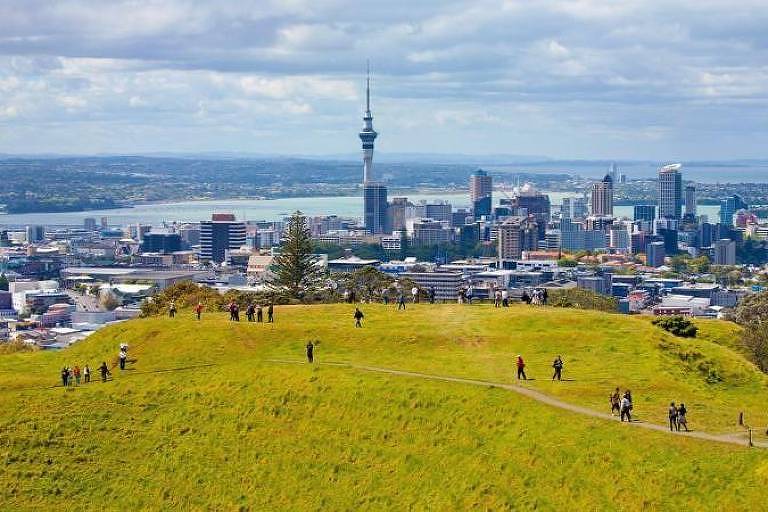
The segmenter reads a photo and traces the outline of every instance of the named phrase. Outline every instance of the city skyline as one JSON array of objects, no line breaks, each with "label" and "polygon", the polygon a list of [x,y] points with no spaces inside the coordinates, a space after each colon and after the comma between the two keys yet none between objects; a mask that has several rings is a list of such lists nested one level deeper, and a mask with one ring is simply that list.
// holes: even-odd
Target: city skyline
[{"label": "city skyline", "polygon": [[342,2],[251,2],[225,8],[190,2],[118,2],[97,6],[80,1],[0,3],[0,153],[74,153],[237,152],[273,154],[351,154],[353,136],[348,121],[362,105],[360,70],[369,56],[375,65],[379,127],[388,134],[379,147],[383,153],[436,153],[544,155],[552,158],[677,160],[763,158],[768,122],[761,113],[767,101],[764,27],[768,11],[762,2],[685,2],[593,2],[444,2],[402,6],[363,6]]}]

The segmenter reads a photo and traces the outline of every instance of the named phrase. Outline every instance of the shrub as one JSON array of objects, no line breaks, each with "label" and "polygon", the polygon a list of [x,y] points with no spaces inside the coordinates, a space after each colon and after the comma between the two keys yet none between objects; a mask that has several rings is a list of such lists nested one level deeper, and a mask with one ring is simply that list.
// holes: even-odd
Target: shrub
[{"label": "shrub", "polygon": [[655,318],[652,323],[676,336],[692,338],[696,336],[698,328],[692,321],[682,316],[665,316],[661,317]]},{"label": "shrub", "polygon": [[595,293],[589,290],[578,288],[555,290],[550,291],[548,301],[550,305],[557,307],[561,307],[587,309],[609,312],[616,312],[618,308],[618,300],[612,297]]}]

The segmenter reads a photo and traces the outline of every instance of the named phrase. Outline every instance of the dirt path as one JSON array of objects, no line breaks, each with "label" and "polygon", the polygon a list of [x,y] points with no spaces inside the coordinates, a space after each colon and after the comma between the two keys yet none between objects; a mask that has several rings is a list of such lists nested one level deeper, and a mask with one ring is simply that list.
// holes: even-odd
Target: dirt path
[{"label": "dirt path", "polygon": [[[386,368],[348,363],[328,362],[319,363],[315,364],[348,368],[356,370],[437,381],[456,383],[477,386],[505,389],[554,407],[590,417],[616,422],[621,420],[617,417],[606,413],[602,413],[589,408],[562,401],[539,391],[516,384],[509,384],[455,377],[437,375]],[[666,433],[671,435],[687,437],[709,441],[747,446],[748,444],[746,434],[711,434],[704,432],[670,432],[668,426],[634,420],[624,425]],[[282,363],[299,363],[296,361],[274,359],[269,362]],[[762,448],[768,448],[768,444],[755,442],[754,446]]]}]

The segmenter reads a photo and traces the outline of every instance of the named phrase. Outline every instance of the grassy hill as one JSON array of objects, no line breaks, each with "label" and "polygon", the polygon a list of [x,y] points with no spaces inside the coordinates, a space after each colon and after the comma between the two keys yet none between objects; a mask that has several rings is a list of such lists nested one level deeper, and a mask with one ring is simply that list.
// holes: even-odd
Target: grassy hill
[{"label": "grassy hill", "polygon": [[[116,325],[65,351],[0,355],[0,507],[15,510],[49,509],[89,504],[115,510],[184,508],[189,509],[463,509],[467,508],[520,509],[565,507],[576,509],[686,507],[692,509],[761,509],[768,477],[767,452],[638,429],[553,408],[505,390],[363,372],[338,366],[276,363],[275,359],[302,362],[305,341],[318,338],[317,361],[346,362],[512,383],[515,354],[524,354],[532,381],[522,384],[569,402],[604,411],[612,387],[632,388],[639,419],[664,424],[669,400],[686,402],[691,427],[715,433],[739,432],[735,421],[741,409],[752,424],[766,425],[766,378],[729,346],[736,328],[724,322],[701,322],[699,340],[679,340],[652,326],[647,319],[580,311],[520,306],[496,310],[488,306],[420,305],[399,313],[391,307],[365,305],[364,329],[354,329],[349,305],[277,308],[276,325],[228,322],[224,314],[209,314],[197,323],[187,311],[175,319],[149,318]],[[105,384],[98,382],[69,391],[56,387],[60,366],[115,360],[119,341],[129,342],[134,363]],[[557,353],[565,359],[565,382],[551,383],[550,362]]]}]

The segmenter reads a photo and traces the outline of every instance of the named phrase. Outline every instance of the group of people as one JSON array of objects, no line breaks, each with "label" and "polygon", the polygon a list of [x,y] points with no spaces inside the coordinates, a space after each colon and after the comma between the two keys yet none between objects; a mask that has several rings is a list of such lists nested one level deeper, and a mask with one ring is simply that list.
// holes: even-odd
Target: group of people
[{"label": "group of people", "polygon": [[[87,364],[81,369],[77,364],[73,367],[63,367],[61,371],[61,378],[63,387],[68,388],[74,386],[78,386],[82,383],[87,384],[91,382],[91,368]],[[106,362],[102,362],[101,366],[98,369],[101,375],[102,382],[105,382],[111,373]]]},{"label": "group of people", "polygon": [[508,290],[504,289],[505,290],[496,290],[494,294],[494,307],[498,308],[499,307],[509,307],[509,294]]},{"label": "group of people", "polygon": [[618,386],[610,396],[609,399],[611,407],[611,411],[612,415],[619,414],[622,422],[626,419],[627,422],[631,422],[631,415],[633,408],[633,404],[631,392],[630,390],[626,390],[622,395]]},{"label": "group of people", "polygon": [[546,305],[548,300],[548,293],[546,287],[541,289],[536,289],[532,290],[530,294],[526,291],[524,291],[521,300],[529,305]]},{"label": "group of people", "polygon": [[[552,366],[554,370],[552,380],[562,380],[562,372],[564,367],[564,363],[561,356],[557,355],[554,360]],[[525,372],[526,365],[525,362],[519,353],[516,358],[517,378],[519,380],[527,380],[527,376]]]},{"label": "group of people", "polygon": [[669,424],[670,431],[679,431],[683,427],[687,433],[689,430],[687,424],[687,409],[684,403],[680,403],[680,405],[676,407],[675,402],[671,402],[668,410]]}]

